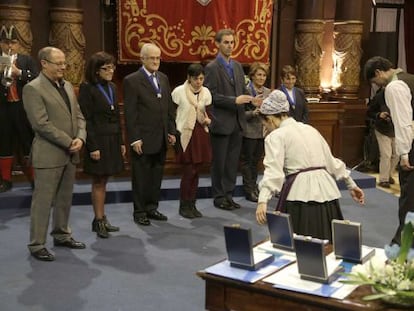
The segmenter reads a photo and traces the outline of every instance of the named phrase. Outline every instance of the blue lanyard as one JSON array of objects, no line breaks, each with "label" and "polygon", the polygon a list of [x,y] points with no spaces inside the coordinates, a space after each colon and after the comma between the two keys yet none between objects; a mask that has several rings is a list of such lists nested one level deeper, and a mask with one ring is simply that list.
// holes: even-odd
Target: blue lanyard
[{"label": "blue lanyard", "polygon": [[[154,74],[148,75],[143,68],[142,66],[140,69],[145,75],[150,83],[153,87],[157,94],[157,98],[161,98],[162,97],[161,92],[161,87],[160,82],[158,77],[159,76]],[[154,75],[157,81],[158,86],[155,84],[153,79]]]},{"label": "blue lanyard", "polygon": [[254,97],[256,97],[257,94],[255,90],[252,82],[250,80],[249,86],[251,91],[251,95]]},{"label": "blue lanyard", "polygon": [[288,91],[285,86],[285,85],[282,84],[281,87],[281,89],[285,94],[286,95],[289,102],[292,107],[294,108],[296,103],[294,90],[295,88],[292,89],[292,94],[293,98],[291,98]]},{"label": "blue lanyard", "polygon": [[98,88],[105,97],[106,98],[108,103],[110,106],[111,110],[114,110],[114,96],[112,88],[108,85],[109,93],[109,94],[106,92],[102,85],[98,83],[97,86]]}]

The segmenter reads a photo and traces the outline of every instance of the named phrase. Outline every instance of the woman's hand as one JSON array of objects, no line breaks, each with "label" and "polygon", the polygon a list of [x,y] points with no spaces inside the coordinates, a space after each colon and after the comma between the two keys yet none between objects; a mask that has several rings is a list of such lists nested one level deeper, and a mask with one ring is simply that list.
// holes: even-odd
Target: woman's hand
[{"label": "woman's hand", "polygon": [[91,159],[96,161],[100,160],[100,150],[96,150],[91,152],[90,153],[90,157]]},{"label": "woman's hand", "polygon": [[259,224],[265,224],[267,221],[266,213],[267,211],[267,203],[261,202],[259,202],[257,206],[256,213],[256,219]]},{"label": "woman's hand", "polygon": [[363,190],[358,187],[355,187],[349,190],[352,198],[357,202],[362,205],[366,204],[365,203],[364,193]]}]

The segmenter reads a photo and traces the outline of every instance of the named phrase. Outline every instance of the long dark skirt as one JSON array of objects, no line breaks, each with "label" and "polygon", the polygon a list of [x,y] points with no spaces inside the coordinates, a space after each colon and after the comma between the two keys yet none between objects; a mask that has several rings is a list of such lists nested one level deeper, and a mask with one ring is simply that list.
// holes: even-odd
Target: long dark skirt
[{"label": "long dark skirt", "polygon": [[333,219],[343,220],[343,216],[339,204],[339,200],[334,200],[321,203],[317,202],[286,201],[286,207],[287,213],[291,215],[293,230],[296,234],[304,235],[308,235],[316,238],[332,240],[332,232],[331,223]]}]

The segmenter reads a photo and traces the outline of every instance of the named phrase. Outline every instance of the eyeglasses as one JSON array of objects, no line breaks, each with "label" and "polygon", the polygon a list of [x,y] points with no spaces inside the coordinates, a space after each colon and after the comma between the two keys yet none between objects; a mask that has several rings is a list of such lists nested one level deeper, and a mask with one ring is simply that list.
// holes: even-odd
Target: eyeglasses
[{"label": "eyeglasses", "polygon": [[43,59],[46,61],[47,61],[47,62],[60,67],[65,66],[65,68],[68,64],[65,62],[53,62],[47,59]]},{"label": "eyeglasses", "polygon": [[115,65],[107,65],[109,66],[104,66],[100,67],[100,70],[102,70],[106,72],[111,71],[115,71],[116,67]]}]

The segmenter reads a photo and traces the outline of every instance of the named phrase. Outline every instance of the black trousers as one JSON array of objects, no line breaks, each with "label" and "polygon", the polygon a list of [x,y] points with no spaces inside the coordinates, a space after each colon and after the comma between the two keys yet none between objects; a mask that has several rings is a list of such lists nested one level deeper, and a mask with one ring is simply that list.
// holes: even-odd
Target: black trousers
[{"label": "black trousers", "polygon": [[155,154],[146,154],[138,155],[131,147],[131,158],[132,170],[131,174],[132,182],[133,204],[133,214],[134,218],[145,216],[147,212],[152,211],[157,209],[160,195],[164,167],[166,156],[166,148]]},{"label": "black trousers", "polygon": [[[399,201],[399,210],[398,214],[399,218],[399,225],[393,239],[392,238],[392,242],[400,245],[401,241],[401,232],[403,228],[405,221],[406,214],[409,212],[414,212],[414,170],[408,171],[403,170],[399,166],[399,179],[400,187],[401,191]],[[409,161],[412,166],[414,163],[414,142],[413,142],[409,156]]]},{"label": "black trousers", "polygon": [[250,193],[256,191],[257,186],[258,166],[259,161],[261,160],[264,152],[264,139],[254,139],[243,137],[241,153],[240,160],[240,167],[243,178],[243,188],[246,193]]},{"label": "black trousers", "polygon": [[229,135],[219,135],[210,133],[210,137],[212,150],[212,163],[211,170],[212,190],[213,198],[216,203],[220,203],[225,198],[231,199],[233,191],[235,187],[242,140],[242,134],[241,130],[237,128]]}]

